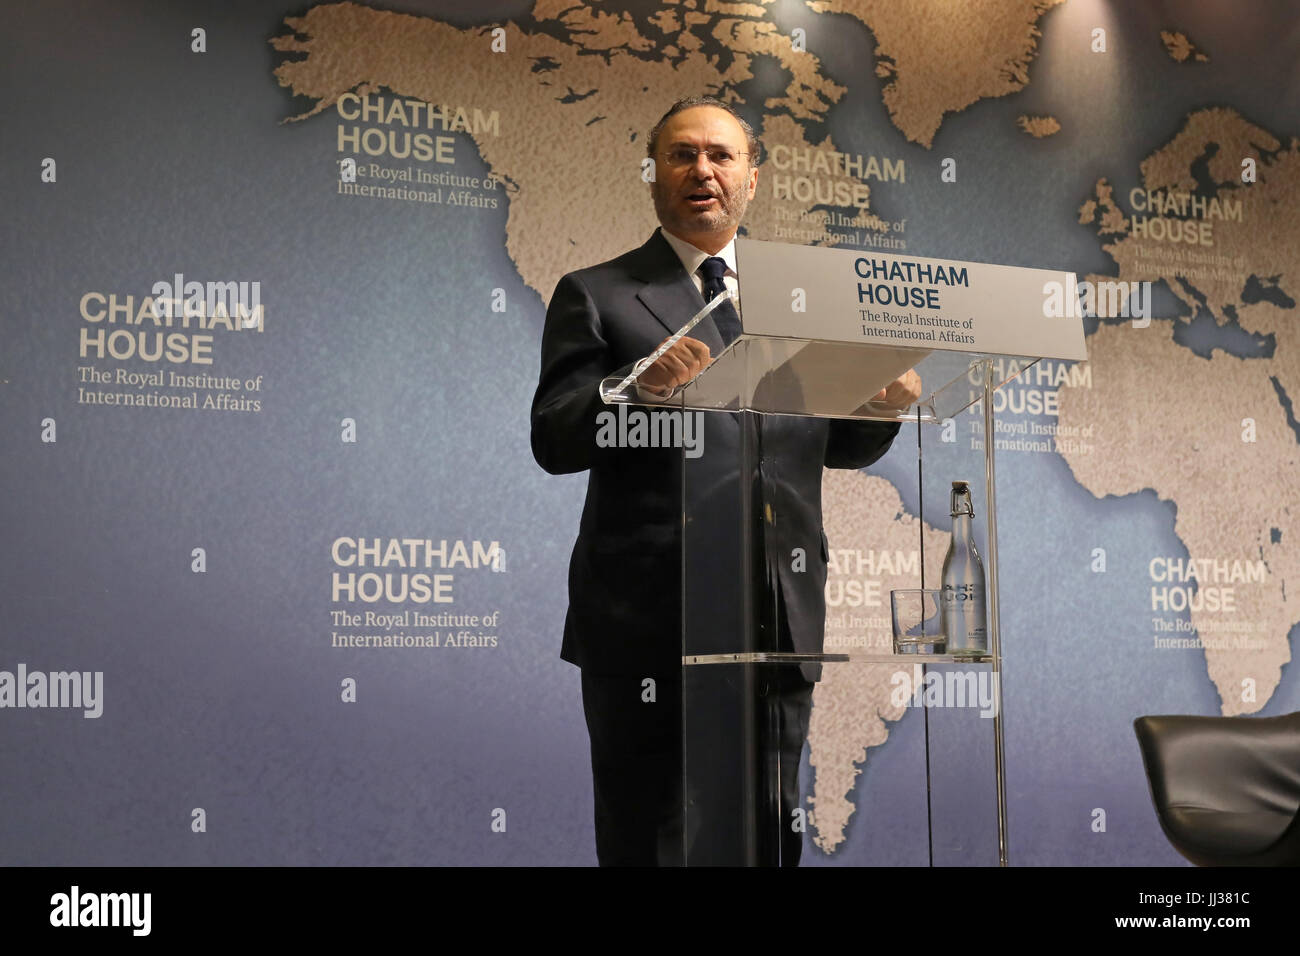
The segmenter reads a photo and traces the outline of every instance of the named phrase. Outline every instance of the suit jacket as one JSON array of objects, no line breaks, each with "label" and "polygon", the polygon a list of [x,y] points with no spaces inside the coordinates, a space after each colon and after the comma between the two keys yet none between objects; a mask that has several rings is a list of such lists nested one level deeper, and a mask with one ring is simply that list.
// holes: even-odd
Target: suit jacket
[{"label": "suit jacket", "polygon": [[[737,649],[741,639],[731,632],[750,617],[742,600],[741,557],[747,549],[755,556],[754,589],[779,583],[794,651],[817,653],[823,648],[827,546],[821,519],[822,468],[863,468],[884,454],[898,429],[898,424],[720,412],[704,412],[703,455],[684,461],[681,448],[601,447],[597,441],[599,413],[611,410],[598,396],[599,381],[646,356],[704,305],[703,298],[668,242],[656,231],[644,245],[612,260],[563,276],[551,298],[542,338],[540,378],[531,409],[531,447],[536,461],[550,474],[589,472],[587,494],[569,570],[569,601],[561,657],[595,674],[649,675],[675,673],[682,663],[683,591],[686,586],[692,653]],[[724,346],[710,319],[692,331],[717,356]],[[682,555],[684,536],[690,554],[684,577]],[[741,480],[742,457],[748,462],[747,480]],[[683,528],[683,504],[691,517]],[[715,646],[699,639],[711,633]],[[746,525],[754,534],[744,542]]]}]

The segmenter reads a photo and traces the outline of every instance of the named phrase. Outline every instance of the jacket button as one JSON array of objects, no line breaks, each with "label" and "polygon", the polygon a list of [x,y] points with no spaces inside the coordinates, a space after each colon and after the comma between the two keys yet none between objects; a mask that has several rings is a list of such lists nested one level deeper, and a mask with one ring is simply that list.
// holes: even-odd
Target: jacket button
[{"label": "jacket button", "polygon": [[765,515],[766,521],[770,524],[774,524],[773,512],[770,503],[766,503],[765,506]]}]

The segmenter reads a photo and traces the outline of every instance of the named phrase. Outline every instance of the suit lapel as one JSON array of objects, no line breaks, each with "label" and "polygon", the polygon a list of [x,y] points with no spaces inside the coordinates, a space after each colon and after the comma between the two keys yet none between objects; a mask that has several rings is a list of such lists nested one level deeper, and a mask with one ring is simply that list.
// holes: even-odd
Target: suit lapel
[{"label": "suit lapel", "polygon": [[[642,255],[634,274],[645,285],[636,293],[639,300],[670,334],[676,333],[705,303],[677,255],[657,230],[641,249]],[[706,317],[692,331],[691,335],[708,346],[712,355],[719,355],[725,346],[711,317]]]},{"label": "suit lapel", "polygon": [[[657,229],[649,240],[642,246],[640,259],[633,267],[633,277],[644,283],[636,297],[670,334],[676,333],[689,319],[705,305],[703,297],[686,271],[680,259]],[[714,357],[720,354],[726,347],[712,318],[707,316],[691,331],[690,336],[704,343]],[[740,425],[738,413],[708,413],[723,414],[736,426]]]}]

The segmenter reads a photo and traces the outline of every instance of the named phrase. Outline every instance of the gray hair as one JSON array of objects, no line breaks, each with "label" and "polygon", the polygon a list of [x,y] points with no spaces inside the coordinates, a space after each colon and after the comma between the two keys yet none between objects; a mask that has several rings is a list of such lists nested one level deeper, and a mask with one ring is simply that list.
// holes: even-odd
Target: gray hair
[{"label": "gray hair", "polygon": [[681,99],[674,103],[649,132],[647,143],[647,156],[654,159],[658,137],[669,119],[676,114],[690,108],[705,106],[722,109],[734,117],[745,134],[750,168],[757,167],[761,158],[762,145],[752,127],[737,111],[732,105],[713,96],[692,96]]}]

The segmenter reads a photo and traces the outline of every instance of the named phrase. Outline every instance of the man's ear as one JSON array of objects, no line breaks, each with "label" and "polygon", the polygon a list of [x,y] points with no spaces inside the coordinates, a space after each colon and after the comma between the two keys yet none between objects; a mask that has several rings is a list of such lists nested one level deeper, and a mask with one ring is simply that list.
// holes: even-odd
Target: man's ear
[{"label": "man's ear", "polygon": [[750,171],[750,180],[748,190],[748,199],[752,200],[756,193],[756,188],[758,173],[757,166]]}]

